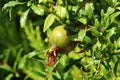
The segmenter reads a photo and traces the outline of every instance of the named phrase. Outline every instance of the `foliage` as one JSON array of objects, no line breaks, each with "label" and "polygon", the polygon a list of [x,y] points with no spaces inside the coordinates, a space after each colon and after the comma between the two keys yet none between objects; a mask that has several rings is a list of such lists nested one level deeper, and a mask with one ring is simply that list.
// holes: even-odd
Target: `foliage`
[{"label": "foliage", "polygon": [[[0,0],[0,11],[0,72],[1,72],[0,76],[1,80],[39,80],[82,80],[119,80],[120,78],[120,31],[120,1],[118,0],[61,0]],[[44,54],[49,47],[48,39],[50,33],[52,29],[61,24],[66,25],[68,29],[74,33],[74,35],[71,35],[72,40],[78,40],[78,44],[77,44],[76,48],[67,54],[62,54],[58,55],[59,59],[56,60],[55,63],[49,66],[45,66],[48,60],[47,55]]]}]

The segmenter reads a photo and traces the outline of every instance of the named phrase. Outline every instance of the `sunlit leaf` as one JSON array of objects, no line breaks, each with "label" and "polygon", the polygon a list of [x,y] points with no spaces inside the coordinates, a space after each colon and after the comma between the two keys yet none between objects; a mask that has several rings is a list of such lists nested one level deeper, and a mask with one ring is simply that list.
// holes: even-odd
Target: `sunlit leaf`
[{"label": "sunlit leaf", "polygon": [[66,8],[61,6],[57,6],[56,11],[56,13],[59,17],[63,19],[68,16],[67,9]]},{"label": "sunlit leaf", "polygon": [[62,72],[65,67],[69,64],[69,58],[65,55],[63,55],[60,59],[59,63],[56,67],[56,69],[60,72]]},{"label": "sunlit leaf", "polygon": [[87,15],[90,20],[93,16],[93,9],[94,11],[93,4],[91,3],[86,3],[85,8],[85,12]]},{"label": "sunlit leaf", "polygon": [[80,80],[81,78],[80,74],[80,70],[74,65],[72,67],[71,73],[74,80]]},{"label": "sunlit leaf", "polygon": [[54,77],[53,79],[52,74],[51,74],[48,76],[48,80],[54,80]]},{"label": "sunlit leaf", "polygon": [[119,37],[116,44],[118,45],[116,47],[120,48],[120,38]]},{"label": "sunlit leaf", "polygon": [[28,70],[26,74],[28,75],[28,77],[27,75],[28,79],[26,77],[26,80],[28,80],[30,78],[32,78],[34,80],[46,80],[45,77],[44,72],[40,71],[42,72],[35,70]]},{"label": "sunlit leaf", "polygon": [[98,19],[95,19],[94,27],[99,28],[100,27],[100,23],[99,23]]},{"label": "sunlit leaf", "polygon": [[57,71],[54,73],[52,74],[57,77],[59,79],[61,79],[61,74]]},{"label": "sunlit leaf", "polygon": [[115,10],[114,8],[109,7],[107,10],[107,12],[105,16],[107,17],[112,14]]},{"label": "sunlit leaf", "polygon": [[80,41],[84,41],[83,40],[86,34],[86,29],[81,29],[78,34],[78,39],[80,39]]},{"label": "sunlit leaf", "polygon": [[109,42],[111,37],[112,36],[117,33],[115,32],[116,28],[114,27],[110,29],[106,31],[107,33],[106,37]]},{"label": "sunlit leaf", "polygon": [[26,24],[27,18],[28,12],[29,14],[29,8],[27,11],[23,12],[20,18],[20,22],[21,28],[24,28]]},{"label": "sunlit leaf", "polygon": [[119,10],[120,10],[120,7],[115,7]]},{"label": "sunlit leaf", "polygon": [[36,14],[40,15],[44,15],[44,10],[41,8],[33,4],[31,7],[31,8]]},{"label": "sunlit leaf", "polygon": [[105,16],[105,13],[103,9],[101,11],[101,15],[102,17]]},{"label": "sunlit leaf", "polygon": [[52,14],[49,14],[45,20],[44,25],[43,31],[45,32],[49,27],[53,24],[56,17],[55,15],[51,13]]},{"label": "sunlit leaf", "polygon": [[97,43],[92,47],[93,52],[98,51],[96,50],[100,49],[101,45],[100,41],[95,42]]},{"label": "sunlit leaf", "polygon": [[111,24],[113,22],[118,15],[120,15],[120,11],[118,12],[116,12],[111,15],[110,16]]},{"label": "sunlit leaf", "polygon": [[11,1],[7,3],[3,6],[2,10],[4,10],[9,7],[12,7],[18,5],[24,4],[24,2],[12,1]]},{"label": "sunlit leaf", "polygon": [[87,25],[87,20],[84,16],[83,18],[80,18],[79,21],[85,25],[86,23]]},{"label": "sunlit leaf", "polygon": [[38,76],[45,77],[45,73],[41,71],[33,70],[30,72],[34,75]]},{"label": "sunlit leaf", "polygon": [[11,80],[11,78],[15,75],[13,74],[8,74],[10,75],[6,76],[5,80]]}]

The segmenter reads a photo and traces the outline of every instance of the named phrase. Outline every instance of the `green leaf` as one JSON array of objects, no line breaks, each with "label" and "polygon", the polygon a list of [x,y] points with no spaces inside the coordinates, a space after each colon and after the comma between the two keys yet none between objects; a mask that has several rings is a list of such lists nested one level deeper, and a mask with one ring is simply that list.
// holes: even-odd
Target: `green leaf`
[{"label": "green leaf", "polygon": [[1,54],[4,54],[5,57],[3,61],[5,63],[7,63],[9,59],[11,51],[11,49],[4,49],[3,53]]},{"label": "green leaf", "polygon": [[60,71],[60,72],[64,70],[64,69],[69,63],[69,58],[65,55],[63,55],[60,59],[59,63],[56,68],[56,69]]},{"label": "green leaf", "polygon": [[18,66],[18,69],[21,70],[25,68],[26,67],[27,55],[26,55],[22,58],[21,59],[21,60]]},{"label": "green leaf", "polygon": [[119,60],[115,63],[114,68],[114,72],[115,76],[120,76],[120,67],[119,69],[120,65],[120,61]]},{"label": "green leaf", "polygon": [[99,21],[97,20],[99,19],[95,19],[94,27],[98,28],[100,25]]},{"label": "green leaf", "polygon": [[113,22],[118,15],[120,15],[120,11],[118,12],[116,12],[111,15],[110,16],[111,24]]},{"label": "green leaf", "polygon": [[60,80],[61,80],[61,75],[57,70],[56,72],[52,74],[55,76]]},{"label": "green leaf", "polygon": [[115,10],[115,9],[110,7],[107,9],[107,13],[105,14],[106,18],[114,12]]},{"label": "green leaf", "polygon": [[63,55],[60,60],[60,62],[64,67],[68,65],[69,64],[69,60],[67,56],[65,55]]},{"label": "green leaf", "polygon": [[103,9],[101,11],[101,15],[102,17],[105,16],[105,13]]},{"label": "green leaf", "polygon": [[112,36],[117,33],[116,32],[115,30],[117,29],[114,27],[112,27],[112,28],[106,31],[107,33],[106,38],[109,42],[111,37]]},{"label": "green leaf", "polygon": [[[101,76],[105,78],[106,78],[106,77],[109,73],[108,68],[109,67],[107,63],[106,62],[105,60],[101,65],[100,63],[100,70],[99,68]],[[103,80],[103,79],[102,78],[102,80]],[[107,79],[105,79],[105,80],[106,80]]]},{"label": "green leaf", "polygon": [[41,71],[33,70],[32,69],[31,73],[36,76],[45,77],[45,73]]},{"label": "green leaf", "polygon": [[10,74],[4,78],[6,79],[4,80],[11,80],[11,79],[14,75],[15,74]]},{"label": "green leaf", "polygon": [[82,79],[82,76],[80,76],[80,71],[74,64],[71,69],[72,69],[71,72],[72,76],[74,80],[78,80]]},{"label": "green leaf", "polygon": [[64,73],[63,80],[72,80],[73,79],[71,74],[70,73],[71,70],[69,69],[68,71]]},{"label": "green leaf", "polygon": [[[27,70],[27,77],[25,78],[25,80],[29,80],[29,78],[31,79],[32,78],[32,80],[47,80],[45,79],[45,73],[43,71],[37,71],[37,70],[31,69],[31,70]],[[28,78],[28,79],[27,78]]]},{"label": "green leaf", "polygon": [[101,44],[99,40],[98,40],[94,46],[92,48],[93,52],[95,52],[99,49],[100,49],[102,45]]},{"label": "green leaf", "polygon": [[44,25],[43,31],[45,32],[49,27],[53,24],[56,17],[55,15],[51,13],[52,14],[49,14],[45,20]]},{"label": "green leaf", "polygon": [[91,26],[90,29],[92,31],[92,35],[96,37],[99,36],[101,36],[103,34],[97,30],[95,26]]},{"label": "green leaf", "polygon": [[14,19],[18,12],[20,7],[19,6],[15,6],[15,7],[10,8],[9,12],[9,16],[10,20]]},{"label": "green leaf", "polygon": [[31,58],[41,53],[44,53],[46,51],[44,50],[36,50],[32,52],[31,52],[27,55],[29,59],[30,58]]},{"label": "green leaf", "polygon": [[7,3],[3,6],[2,10],[4,10],[9,7],[12,7],[18,5],[25,4],[22,2],[15,1],[11,1]]},{"label": "green leaf", "polygon": [[86,29],[81,29],[78,34],[78,39],[80,39],[80,41],[84,41],[83,40],[86,34]]},{"label": "green leaf", "polygon": [[120,80],[120,77],[115,77],[114,79],[116,80]]},{"label": "green leaf", "polygon": [[0,65],[0,69],[2,69],[10,72],[14,72],[14,71],[10,66],[6,65]]},{"label": "green leaf", "polygon": [[85,25],[87,24],[87,20],[84,16],[83,18],[80,18],[79,21]]},{"label": "green leaf", "polygon": [[33,4],[31,7],[31,8],[34,12],[35,13],[39,15],[44,15],[44,10],[41,8]]},{"label": "green leaf", "polygon": [[20,61],[22,52],[23,50],[23,48],[21,48],[18,52],[16,59],[14,62],[14,64],[13,69],[16,70],[18,62]]},{"label": "green leaf", "polygon": [[68,13],[66,8],[61,6],[57,6],[56,9],[56,13],[59,17],[63,19],[68,16]]},{"label": "green leaf", "polygon": [[119,37],[116,44],[116,47],[120,48],[120,37]]},{"label": "green leaf", "polygon": [[47,80],[54,80],[53,76],[52,75],[51,73],[50,75],[49,75]]},{"label": "green leaf", "polygon": [[21,28],[24,28],[26,24],[27,18],[28,12],[29,14],[29,8],[27,11],[23,12],[20,18],[20,22]]},{"label": "green leaf", "polygon": [[94,8],[93,7],[93,3],[86,3],[85,8],[85,12],[87,15],[90,20],[93,16],[93,12]]},{"label": "green leaf", "polygon": [[85,35],[84,40],[86,43],[93,43],[92,39],[90,37],[86,36]]},{"label": "green leaf", "polygon": [[116,7],[116,9],[120,10],[120,7]]}]

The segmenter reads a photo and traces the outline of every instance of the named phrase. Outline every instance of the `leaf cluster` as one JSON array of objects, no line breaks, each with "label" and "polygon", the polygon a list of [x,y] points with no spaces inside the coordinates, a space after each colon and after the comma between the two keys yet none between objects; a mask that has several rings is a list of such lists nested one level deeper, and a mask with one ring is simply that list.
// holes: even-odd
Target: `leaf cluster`
[{"label": "leaf cluster", "polygon": [[[5,1],[0,1],[0,12],[0,72],[2,72],[0,75],[1,80],[29,80],[67,80],[119,80],[120,78],[120,31],[120,1],[118,0],[62,0],[9,0],[9,2]],[[57,65],[52,64],[51,66],[46,67],[45,64],[48,60],[46,55],[44,55],[45,51],[49,48],[48,38],[53,28],[61,24],[66,26],[67,30],[68,29],[75,34],[69,36],[74,40],[79,42],[74,50],[71,51],[68,55],[62,54],[58,55],[59,61]],[[57,60],[54,62],[57,63]]]}]

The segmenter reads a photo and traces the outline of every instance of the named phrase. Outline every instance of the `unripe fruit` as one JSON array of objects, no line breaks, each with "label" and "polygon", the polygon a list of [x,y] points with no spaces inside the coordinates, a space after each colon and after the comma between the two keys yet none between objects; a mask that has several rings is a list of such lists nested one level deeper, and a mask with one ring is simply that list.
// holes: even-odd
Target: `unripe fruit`
[{"label": "unripe fruit", "polygon": [[55,27],[52,31],[49,37],[49,42],[52,48],[52,46],[55,46],[58,50],[58,52],[63,53],[67,53],[74,49],[76,45],[76,43],[70,39],[69,34],[70,36],[70,32],[67,30],[66,30],[64,25],[60,25],[60,26]]}]

